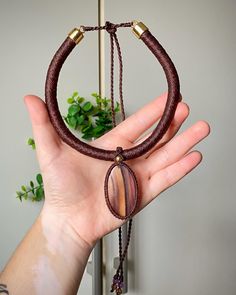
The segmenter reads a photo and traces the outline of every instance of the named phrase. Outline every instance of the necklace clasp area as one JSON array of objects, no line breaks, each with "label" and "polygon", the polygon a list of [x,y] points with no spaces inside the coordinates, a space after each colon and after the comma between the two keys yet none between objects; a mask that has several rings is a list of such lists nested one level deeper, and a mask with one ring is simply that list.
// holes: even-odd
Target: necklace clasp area
[{"label": "necklace clasp area", "polygon": [[141,35],[147,30],[148,30],[148,29],[145,24],[139,21],[135,20],[133,21],[132,22],[132,31],[136,37],[140,39]]},{"label": "necklace clasp area", "polygon": [[82,26],[78,28],[74,28],[68,35],[69,39],[70,37],[77,45],[84,37],[84,30]]}]

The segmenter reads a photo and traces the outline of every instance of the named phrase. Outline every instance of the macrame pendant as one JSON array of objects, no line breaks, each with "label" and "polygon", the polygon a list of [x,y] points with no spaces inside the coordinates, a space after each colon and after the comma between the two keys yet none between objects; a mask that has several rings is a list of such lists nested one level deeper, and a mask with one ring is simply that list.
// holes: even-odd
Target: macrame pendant
[{"label": "macrame pendant", "polygon": [[109,168],[107,172],[105,177],[104,190],[106,202],[109,209],[114,216],[120,219],[126,219],[132,216],[136,210],[138,205],[138,183],[135,175],[133,171],[127,164],[123,162],[123,159],[120,153],[122,149],[121,147],[117,147],[118,154],[115,158],[115,162]]},{"label": "macrame pendant", "polygon": [[[133,215],[138,211],[140,199],[138,188],[138,183],[134,172],[124,161],[134,159],[143,155],[157,144],[168,129],[174,116],[180,97],[179,80],[177,72],[173,63],[163,47],[142,22],[135,21],[118,24],[113,24],[107,21],[104,26],[97,26],[93,27],[83,26],[73,29],[55,54],[50,64],[47,75],[45,89],[45,93],[46,103],[51,121],[56,131],[63,141],[78,151],[88,156],[107,161],[114,161],[109,168],[105,176],[104,187],[105,198],[107,206],[112,214],[119,219],[127,220],[128,227],[127,234],[123,241],[123,237],[122,227],[119,227],[119,265],[113,278],[111,289],[117,295],[121,294],[125,288],[124,283],[124,274],[123,265],[128,253],[128,248],[131,236],[132,220]],[[116,126],[115,120],[113,83],[114,73],[114,44],[116,45],[119,61],[120,74],[119,79],[120,105],[121,109],[122,119],[125,120],[125,115],[123,102],[122,83],[122,70],[123,68],[121,50],[116,33],[118,27],[131,27],[134,34],[137,38],[142,40],[161,64],[166,76],[168,84],[168,95],[165,108],[163,114],[156,127],[148,138],[138,145],[129,149],[123,149],[117,146],[116,150],[106,150],[91,146],[83,142],[72,134],[66,126],[61,116],[57,101],[57,85],[60,71],[64,62],[74,48],[83,38],[85,32],[97,30],[105,30],[110,34],[111,54],[111,96],[112,126]]]}]

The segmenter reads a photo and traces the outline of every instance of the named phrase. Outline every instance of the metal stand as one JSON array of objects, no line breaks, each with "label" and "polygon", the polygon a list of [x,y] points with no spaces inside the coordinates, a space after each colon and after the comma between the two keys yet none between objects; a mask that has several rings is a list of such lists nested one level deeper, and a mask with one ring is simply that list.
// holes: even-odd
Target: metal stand
[{"label": "metal stand", "polygon": [[88,272],[91,276],[92,274],[92,295],[102,295],[103,293],[103,272],[102,245],[103,244],[102,239],[99,241],[98,241],[93,251],[92,256],[92,261],[88,263],[87,268],[87,274]]},{"label": "metal stand", "polygon": [[[93,251],[92,256],[92,262],[89,262],[87,266],[87,272],[92,275],[92,295],[103,295],[103,243],[102,239],[98,241]],[[104,32],[100,31],[98,31],[98,56],[99,68],[98,66],[99,72],[98,74],[99,78],[99,94],[104,97],[105,89],[105,84],[104,61]],[[102,21],[104,24],[104,0],[98,0],[98,26],[102,25]]]}]

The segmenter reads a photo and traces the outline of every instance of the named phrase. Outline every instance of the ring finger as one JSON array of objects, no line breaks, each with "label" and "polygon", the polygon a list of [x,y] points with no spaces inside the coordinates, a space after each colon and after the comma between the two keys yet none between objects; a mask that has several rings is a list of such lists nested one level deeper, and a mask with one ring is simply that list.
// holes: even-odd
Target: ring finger
[{"label": "ring finger", "polygon": [[209,134],[210,130],[209,125],[204,121],[199,121],[181,134],[175,138],[174,137],[171,141],[164,145],[159,149],[150,154],[148,158],[145,161],[143,169],[147,171],[149,179],[156,171],[163,169],[168,166],[173,164],[181,158],[198,143]]}]

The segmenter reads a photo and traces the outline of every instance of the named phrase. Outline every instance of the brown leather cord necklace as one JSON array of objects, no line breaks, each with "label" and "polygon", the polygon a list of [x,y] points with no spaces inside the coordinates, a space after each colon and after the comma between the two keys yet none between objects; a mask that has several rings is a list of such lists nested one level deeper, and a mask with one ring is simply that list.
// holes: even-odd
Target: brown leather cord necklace
[{"label": "brown leather cord necklace", "polygon": [[[54,56],[50,64],[47,74],[45,89],[46,104],[52,124],[63,141],[81,153],[94,158],[107,161],[113,161],[106,174],[104,180],[104,193],[107,206],[112,214],[117,218],[128,221],[128,231],[126,244],[123,250],[122,245],[122,231],[120,226],[119,231],[119,256],[120,262],[112,283],[111,292],[122,293],[123,281],[123,263],[127,253],[131,235],[132,219],[133,215],[138,212],[140,199],[137,180],[133,171],[124,161],[136,158],[142,156],[153,147],[163,136],[170,125],[175,113],[180,97],[180,91],[178,74],[172,61],[164,49],[143,23],[135,21],[131,22],[116,24],[107,21],[104,26],[97,26],[93,27],[83,26],[76,28],[71,31]],[[83,38],[85,32],[97,30],[105,30],[110,34],[111,54],[111,98],[112,120],[113,128],[116,124],[114,106],[114,87],[113,83],[114,77],[114,40],[117,49],[119,61],[120,74],[119,79],[120,105],[121,106],[122,120],[125,120],[122,86],[122,73],[123,67],[121,51],[116,32],[118,27],[131,27],[134,34],[143,41],[150,50],[156,57],[162,66],[165,73],[168,85],[168,96],[163,114],[157,125],[149,137],[139,144],[134,147],[127,149],[117,146],[116,150],[106,150],[92,146],[80,140],[72,134],[66,126],[60,113],[57,101],[57,85],[60,71],[64,62],[74,48]]]}]

